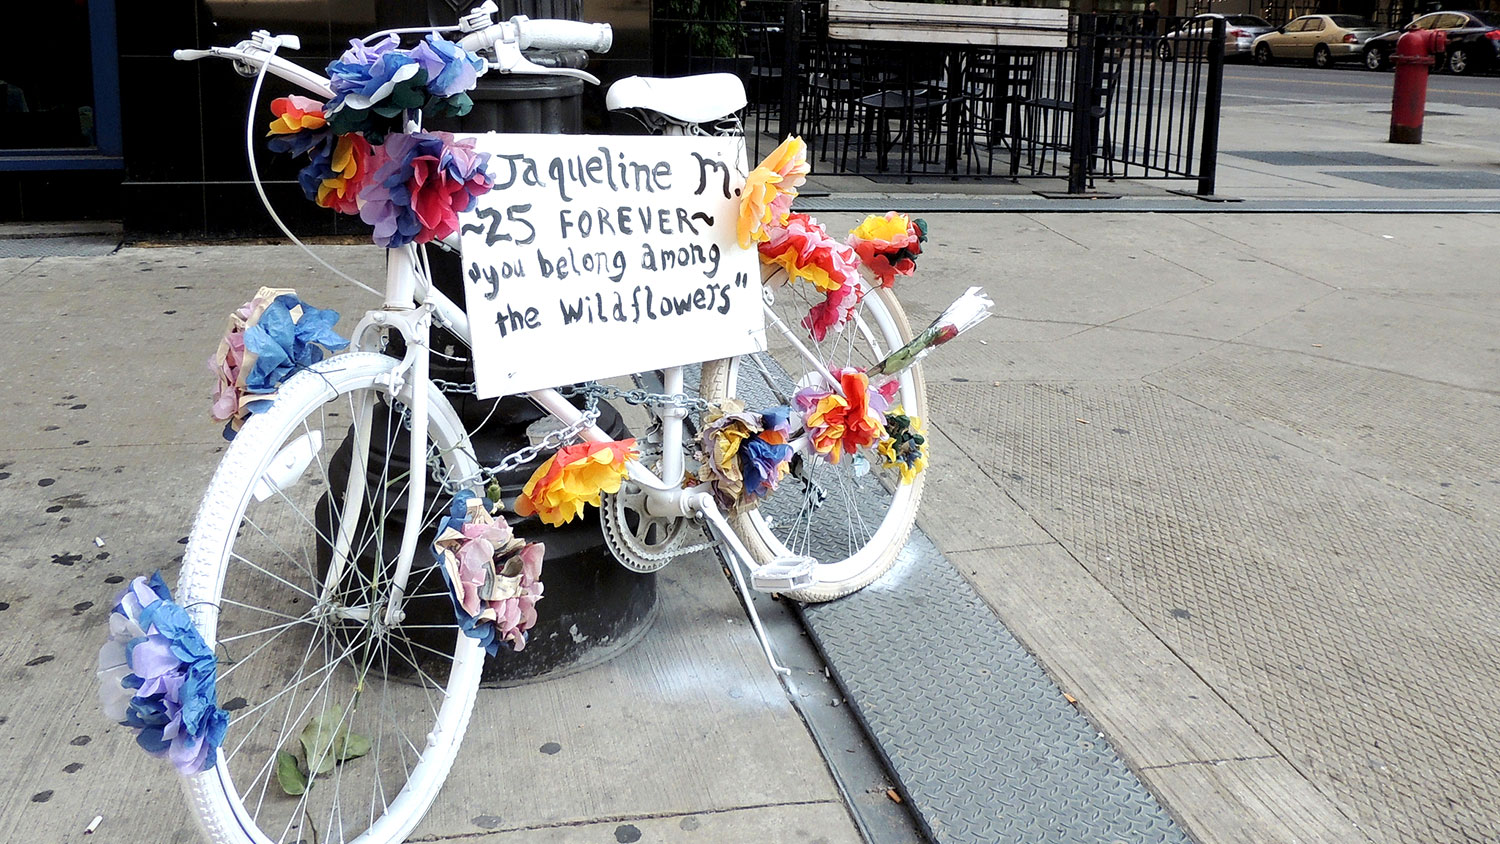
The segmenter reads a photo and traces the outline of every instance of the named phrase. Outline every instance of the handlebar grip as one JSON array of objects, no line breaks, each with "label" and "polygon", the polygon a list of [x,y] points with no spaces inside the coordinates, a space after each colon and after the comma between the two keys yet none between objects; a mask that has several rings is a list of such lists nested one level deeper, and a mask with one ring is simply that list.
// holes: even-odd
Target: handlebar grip
[{"label": "handlebar grip", "polygon": [[612,45],[612,30],[609,24],[547,19],[543,20],[527,20],[520,24],[519,41],[522,49],[533,48],[551,50],[579,49],[597,53],[608,52]]}]

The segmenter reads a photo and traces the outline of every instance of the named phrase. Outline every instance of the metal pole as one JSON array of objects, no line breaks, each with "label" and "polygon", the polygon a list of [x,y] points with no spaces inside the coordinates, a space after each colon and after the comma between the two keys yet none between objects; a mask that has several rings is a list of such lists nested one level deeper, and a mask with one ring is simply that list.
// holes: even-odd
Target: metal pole
[{"label": "metal pole", "polygon": [[1220,123],[1220,109],[1222,93],[1224,53],[1226,37],[1226,20],[1221,17],[1214,19],[1212,34],[1209,49],[1209,74],[1207,84],[1197,194],[1203,196],[1212,196],[1215,190],[1217,152]]},{"label": "metal pole", "polygon": [[800,78],[799,65],[802,22],[802,9],[801,0],[786,0],[785,7],[783,58],[781,73],[781,124],[778,132],[783,138],[797,134]]},{"label": "metal pole", "polygon": [[1070,154],[1067,192],[1072,195],[1085,193],[1093,153],[1092,144],[1093,139],[1091,107],[1094,66],[1093,56],[1097,23],[1097,15],[1079,15],[1074,72]]}]

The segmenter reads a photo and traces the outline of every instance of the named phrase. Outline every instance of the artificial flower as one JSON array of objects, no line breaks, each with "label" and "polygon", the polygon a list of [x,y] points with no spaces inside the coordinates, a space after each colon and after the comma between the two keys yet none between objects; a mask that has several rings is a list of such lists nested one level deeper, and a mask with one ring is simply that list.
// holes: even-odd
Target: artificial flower
[{"label": "artificial flower", "polygon": [[507,523],[495,520],[483,507],[482,500],[465,490],[458,494],[439,527],[433,549],[453,600],[456,617],[465,634],[478,639],[489,654],[496,655],[500,641],[508,642],[516,652],[522,650],[537,619],[535,605],[543,596],[543,585],[540,579],[545,548],[542,543],[528,543],[514,536]]},{"label": "artificial flower", "polygon": [[396,118],[408,109],[422,108],[427,102],[426,71],[408,52],[399,49],[399,38],[393,34],[371,46],[352,39],[350,49],[327,67],[330,86],[335,95],[328,103],[325,112],[330,127],[338,133],[362,132],[374,142],[382,136],[387,125],[378,118]]},{"label": "artificial flower", "polygon": [[752,243],[768,240],[767,225],[781,223],[790,212],[790,205],[810,169],[806,161],[806,146],[800,137],[790,136],[748,175],[741,194],[738,224],[738,237],[741,248],[749,248]]},{"label": "artificial flower", "polygon": [[950,341],[962,333],[972,328],[990,316],[994,302],[978,287],[970,287],[941,313],[932,323],[909,342],[866,371],[873,377],[889,378],[914,364],[936,347]]},{"label": "artificial flower", "polygon": [[840,392],[810,387],[798,391],[794,399],[799,410],[803,413],[805,426],[815,450],[831,463],[838,464],[843,454],[852,454],[860,448],[872,446],[885,431],[880,407],[886,402],[882,394],[871,390],[868,377],[859,369],[847,368],[836,372]]},{"label": "artificial flower", "polygon": [[379,245],[389,248],[441,239],[458,230],[458,213],[469,209],[477,197],[487,192],[494,182],[485,169],[489,154],[475,152],[472,139],[457,140],[449,132],[390,134],[367,165],[374,171],[359,197],[361,218],[374,227],[374,240]]},{"label": "artificial flower", "polygon": [[279,295],[264,309],[254,324],[246,327],[244,340],[248,370],[242,370],[244,386],[249,393],[272,393],[292,374],[322,360],[326,351],[338,351],[347,347],[349,342],[332,330],[339,318],[338,312],[331,309],[319,309],[303,303],[294,293]]},{"label": "artificial flower", "polygon": [[759,412],[746,411],[744,404],[737,399],[726,399],[705,414],[700,435],[703,457],[701,480],[709,484],[719,505],[733,514],[773,491],[786,472],[794,451],[787,441],[790,435],[790,408],[782,406]]},{"label": "artificial flower", "polygon": [[544,523],[555,527],[564,524],[581,515],[585,504],[599,506],[601,493],[617,493],[627,472],[626,461],[636,457],[635,439],[600,443],[582,443],[561,448],[535,471],[516,500],[515,511],[522,516],[538,515]]},{"label": "artificial flower", "polygon": [[858,255],[863,266],[868,269],[883,287],[892,287],[896,275],[910,276],[915,270],[915,259],[921,252],[921,245],[927,238],[927,223],[921,219],[912,220],[891,210],[885,216],[871,215],[850,232],[848,243]]},{"label": "artificial flower", "polygon": [[[435,34],[428,34],[423,41],[410,51],[411,56],[426,74],[426,91],[435,98],[448,98],[461,95],[475,87],[478,75],[482,74],[487,66],[483,59],[465,49],[457,43],[444,39]],[[466,107],[460,114],[468,112]]]},{"label": "artificial flower", "polygon": [[[329,115],[343,107],[359,110],[369,109],[398,95],[398,91],[423,71],[422,65],[406,51],[399,49],[399,37],[393,33],[373,44],[366,44],[357,39],[351,39],[349,49],[327,67],[330,88],[336,96],[328,104]],[[425,77],[418,87],[425,90]]]},{"label": "artificial flower", "polygon": [[877,444],[876,451],[882,459],[881,465],[887,468],[898,468],[902,484],[910,484],[927,464],[928,443],[922,421],[919,416],[905,414],[898,408],[885,415],[885,435]]},{"label": "artificial flower", "polygon": [[701,480],[709,483],[721,507],[732,510],[745,494],[745,481],[740,458],[740,450],[744,442],[760,430],[761,424],[757,416],[746,411],[743,402],[730,398],[715,406],[704,414],[700,437],[704,453]]},{"label": "artificial flower", "polygon": [[859,259],[850,247],[828,236],[825,228],[812,217],[801,213],[791,213],[779,224],[773,223],[766,228],[767,239],[758,246],[763,261],[784,267],[790,280],[802,279],[810,282],[826,293],[838,290],[855,278]]},{"label": "artificial flower", "polygon": [[321,129],[325,126],[324,103],[310,98],[296,95],[291,95],[272,100],[270,108],[276,118],[270,125],[268,135],[283,135]]},{"label": "artificial flower", "polygon": [[327,161],[326,170],[321,174],[312,198],[320,205],[346,214],[355,215],[359,214],[358,195],[369,180],[372,150],[368,141],[358,134],[340,135]]},{"label": "artificial flower", "polygon": [[271,395],[284,380],[299,369],[321,360],[325,350],[337,351],[347,347],[348,342],[331,329],[339,317],[337,311],[317,309],[302,303],[291,289],[261,288],[254,297],[231,314],[219,348],[208,363],[216,378],[211,414],[212,420],[225,423],[224,437],[231,440],[250,414],[269,408]]},{"label": "artificial flower", "polygon": [[790,444],[772,442],[762,433],[747,439],[742,445],[739,455],[745,497],[752,500],[762,498],[774,491],[788,470],[794,450]]},{"label": "artificial flower", "polygon": [[330,64],[327,69],[334,97],[327,105],[326,114],[330,126],[339,133],[362,132],[377,140],[391,127],[390,121],[410,109],[420,109],[432,116],[463,116],[472,109],[472,100],[466,92],[474,87],[478,75],[486,69],[485,61],[454,43],[431,33],[411,50],[399,49],[399,38],[394,34],[370,46],[355,40],[340,59]]},{"label": "artificial flower", "polygon": [[153,755],[168,757],[183,776],[198,773],[212,767],[228,726],[228,714],[217,706],[216,659],[183,608],[171,600],[170,593],[158,571],[149,578],[137,577],[119,595],[110,617],[110,634],[98,657],[99,695],[107,717],[138,730],[137,743]]},{"label": "artificial flower", "polygon": [[840,330],[852,317],[865,292],[864,286],[856,281],[852,280],[837,289],[828,292],[827,297],[823,302],[815,303],[801,323],[817,341],[822,342],[830,330]]}]

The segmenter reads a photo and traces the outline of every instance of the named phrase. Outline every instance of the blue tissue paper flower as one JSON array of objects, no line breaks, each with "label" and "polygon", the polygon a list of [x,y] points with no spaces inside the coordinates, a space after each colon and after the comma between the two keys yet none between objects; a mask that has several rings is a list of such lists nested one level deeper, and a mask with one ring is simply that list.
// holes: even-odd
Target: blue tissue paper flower
[{"label": "blue tissue paper flower", "polygon": [[[340,317],[336,310],[311,307],[292,294],[283,294],[267,307],[256,324],[246,330],[244,336],[246,352],[257,354],[256,362],[244,379],[246,390],[251,393],[272,393],[292,374],[323,359],[325,351],[338,351],[347,347],[349,342],[331,329]],[[301,307],[301,316],[294,321],[292,310]]]},{"label": "blue tissue paper flower", "polygon": [[228,727],[229,714],[217,706],[216,658],[182,607],[172,601],[168,590],[158,571],[149,578],[137,577],[119,596],[110,615],[110,634],[99,655],[100,698],[107,716],[138,730],[137,743],[151,754],[168,757],[182,774],[189,775],[211,768]]}]

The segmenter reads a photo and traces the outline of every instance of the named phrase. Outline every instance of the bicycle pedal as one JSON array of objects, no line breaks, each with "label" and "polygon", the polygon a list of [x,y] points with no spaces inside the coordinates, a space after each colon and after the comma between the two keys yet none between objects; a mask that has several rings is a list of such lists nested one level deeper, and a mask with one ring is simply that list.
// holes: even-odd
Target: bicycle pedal
[{"label": "bicycle pedal", "polygon": [[756,568],[752,571],[751,580],[752,587],[758,592],[780,592],[808,588],[815,584],[814,571],[817,562],[812,558],[805,556],[787,556],[777,558],[774,562]]}]

